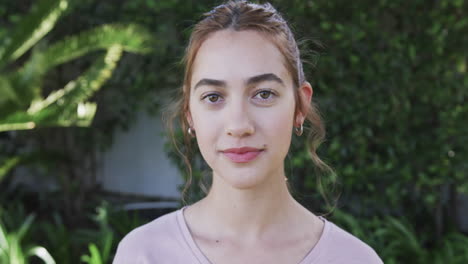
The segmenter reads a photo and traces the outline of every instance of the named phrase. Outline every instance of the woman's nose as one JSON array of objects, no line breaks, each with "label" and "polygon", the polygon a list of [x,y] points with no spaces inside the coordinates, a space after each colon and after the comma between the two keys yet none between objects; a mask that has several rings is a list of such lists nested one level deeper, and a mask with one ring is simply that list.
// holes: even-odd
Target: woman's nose
[{"label": "woman's nose", "polygon": [[255,132],[255,129],[253,121],[250,117],[250,115],[248,111],[248,107],[242,102],[232,102],[227,108],[228,113],[225,118],[225,128],[227,135],[235,137],[243,137],[251,135]]}]

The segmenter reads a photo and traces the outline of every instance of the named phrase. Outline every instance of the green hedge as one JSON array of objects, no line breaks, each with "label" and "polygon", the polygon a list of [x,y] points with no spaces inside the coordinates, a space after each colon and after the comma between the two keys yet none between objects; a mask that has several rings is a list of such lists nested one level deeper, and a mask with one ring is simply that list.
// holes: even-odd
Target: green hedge
[{"label": "green hedge", "polygon": [[[468,144],[468,106],[465,102],[468,95],[468,76],[466,72],[468,39],[468,3],[464,1],[355,1],[351,4],[347,1],[295,1],[288,6],[282,7],[298,27],[299,36],[317,38],[326,46],[315,68],[308,67],[307,72],[315,91],[315,97],[321,107],[328,129],[328,140],[322,150],[322,155],[337,171],[343,188],[342,203],[354,212],[364,215],[389,213],[408,216],[413,220],[423,217],[431,217],[439,207],[451,206],[444,195],[459,192],[468,192],[467,156]],[[309,173],[305,152],[299,147],[294,157],[295,164],[305,164],[296,170],[297,174]],[[305,191],[314,191],[313,181],[306,181]]]}]

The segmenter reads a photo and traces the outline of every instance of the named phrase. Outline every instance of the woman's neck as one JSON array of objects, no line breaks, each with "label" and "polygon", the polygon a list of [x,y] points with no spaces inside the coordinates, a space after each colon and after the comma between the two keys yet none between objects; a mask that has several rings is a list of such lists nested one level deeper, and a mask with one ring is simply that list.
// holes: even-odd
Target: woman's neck
[{"label": "woman's neck", "polygon": [[237,189],[228,184],[218,177],[214,177],[212,188],[206,197],[193,206],[196,207],[198,222],[203,222],[206,228],[210,227],[214,234],[221,234],[227,237],[237,237],[241,236],[246,242],[267,239],[274,236],[279,230],[287,230],[287,226],[299,224],[302,218],[310,213],[297,202],[294,199],[288,190],[283,173],[280,174],[271,176],[269,181],[251,189]]}]

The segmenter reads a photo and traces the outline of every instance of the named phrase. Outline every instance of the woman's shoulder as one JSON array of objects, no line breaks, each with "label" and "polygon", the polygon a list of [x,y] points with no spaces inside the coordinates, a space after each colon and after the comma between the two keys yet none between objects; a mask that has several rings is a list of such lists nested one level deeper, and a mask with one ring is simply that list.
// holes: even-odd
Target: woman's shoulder
[{"label": "woman's shoulder", "polygon": [[170,254],[175,251],[180,250],[180,246],[184,244],[179,242],[183,239],[180,232],[177,216],[179,210],[178,210],[159,217],[148,223],[136,228],[126,235],[120,242],[114,259],[114,263],[130,263],[129,260],[132,260],[131,263],[153,263],[156,258],[160,259],[165,255]]},{"label": "woman's shoulder", "polygon": [[177,222],[177,211],[175,211],[161,216],[149,222],[134,229],[130,232],[122,239],[121,244],[126,244],[130,243],[134,241],[139,241],[139,245],[143,242],[156,242],[153,240],[158,239],[165,238],[172,235],[176,231],[178,227]]},{"label": "woman's shoulder", "polygon": [[359,263],[380,264],[384,263],[382,261],[374,249],[357,237],[330,221],[326,220],[326,227],[327,225],[324,235],[324,245],[323,245],[321,257],[327,259],[331,263]]}]

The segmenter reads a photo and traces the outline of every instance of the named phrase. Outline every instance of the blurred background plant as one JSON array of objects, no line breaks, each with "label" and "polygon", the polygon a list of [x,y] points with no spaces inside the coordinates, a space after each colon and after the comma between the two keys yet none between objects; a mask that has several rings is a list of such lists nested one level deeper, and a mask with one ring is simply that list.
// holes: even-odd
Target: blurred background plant
[{"label": "blurred background plant", "polygon": [[0,263],[22,264],[29,263],[29,259],[33,257],[37,257],[47,264],[54,264],[56,263],[50,254],[47,249],[41,246],[37,246],[25,245],[22,241],[25,237],[33,222],[35,216],[32,214],[25,218],[24,222],[21,225],[18,230],[14,231],[9,231],[3,223],[2,218],[3,211],[0,207]]},{"label": "blurred background plant", "polygon": [[[468,193],[467,157],[468,135],[468,77],[467,73],[468,21],[468,2],[463,0],[415,1],[360,0],[351,2],[342,0],[328,1],[272,1],[290,21],[302,47],[306,74],[314,89],[314,98],[319,105],[327,126],[328,136],[318,153],[337,171],[340,196],[337,207],[328,218],[371,245],[386,263],[468,263],[467,236],[460,223],[462,197]],[[123,211],[112,202],[103,203],[105,196],[96,179],[96,154],[112,145],[114,132],[131,127],[139,110],[159,116],[162,102],[181,83],[182,69],[177,63],[182,56],[192,26],[204,11],[221,2],[212,0],[159,0],[85,1],[25,0],[0,2],[0,131],[0,203],[4,209],[0,217],[4,234],[17,234],[23,223],[27,230],[18,242],[24,257],[28,253],[28,245],[38,245],[46,249],[57,263],[109,263],[121,238],[133,228],[150,220],[140,215]],[[286,171],[296,198],[314,212],[325,212],[329,209],[318,191],[317,175],[310,163],[303,138],[294,138],[292,148],[286,160]],[[189,203],[203,197],[203,186],[209,186],[209,172],[201,157],[197,154],[191,161],[194,167],[194,180],[186,197]],[[59,187],[52,190],[34,189],[13,183],[19,165],[29,168],[43,180],[53,178]],[[166,151],[187,180],[184,165],[169,145]],[[322,174],[321,183],[332,197],[333,180]],[[28,218],[31,213],[37,216],[31,225]]]},{"label": "blurred background plant", "polygon": [[344,212],[341,210],[335,210],[333,216],[333,220],[338,223],[346,230],[354,234],[364,240],[376,250],[385,263],[445,263],[458,264],[465,263],[468,259],[468,251],[465,249],[468,242],[468,236],[455,231],[449,232],[437,241],[431,241],[434,243],[430,248],[425,244],[432,235],[428,233],[417,233],[414,227],[414,223],[410,223],[405,217],[396,218],[388,215],[383,217],[375,216],[370,219],[356,217]]},{"label": "blurred background plant", "polygon": [[[114,247],[114,232],[107,223],[107,214],[109,210],[98,207],[99,213],[94,220],[99,224],[89,229],[83,228],[90,223],[93,218],[79,217],[88,209],[84,203],[85,196],[91,191],[89,187],[71,179],[70,175],[58,175],[58,191],[54,195],[60,199],[56,204],[46,201],[52,196],[44,196],[40,206],[29,200],[37,192],[12,184],[14,171],[18,166],[35,166],[49,170],[46,166],[55,165],[59,162],[68,162],[66,155],[45,149],[26,149],[20,145],[28,145],[27,141],[40,139],[31,131],[20,134],[19,130],[41,129],[47,127],[89,127],[97,110],[97,105],[88,101],[103,85],[111,76],[124,51],[133,53],[146,54],[151,51],[155,42],[150,32],[140,25],[133,23],[109,23],[93,27],[73,36],[68,33],[61,38],[46,37],[63,15],[75,6],[77,2],[62,0],[42,0],[25,4],[30,11],[25,15],[11,15],[7,17],[15,21],[10,29],[2,28],[0,32],[0,130],[2,143],[0,151],[0,181],[2,192],[1,204],[7,204],[7,210],[2,210],[0,217],[0,263],[28,263],[31,257],[41,258],[45,263],[56,263],[44,246],[28,246],[29,239],[48,247],[60,263],[76,263],[83,251],[76,251],[85,245],[90,249],[90,255],[81,256],[82,261],[89,263],[108,263],[111,258],[111,251]],[[60,80],[56,85],[48,81],[52,72],[61,65],[88,56],[86,65],[74,70],[72,78]],[[29,211],[39,212],[42,219],[33,224],[34,214],[27,216],[16,212],[16,207],[25,208]],[[4,219],[12,224],[23,223],[16,231],[11,231],[3,223]],[[2,4],[1,12],[14,11],[15,7]],[[31,235],[25,237],[30,228],[34,228]],[[100,55],[99,50],[104,50],[106,55]],[[45,213],[52,208],[52,214]],[[25,196],[20,195],[23,190]],[[90,207],[94,206],[91,200]]]}]

